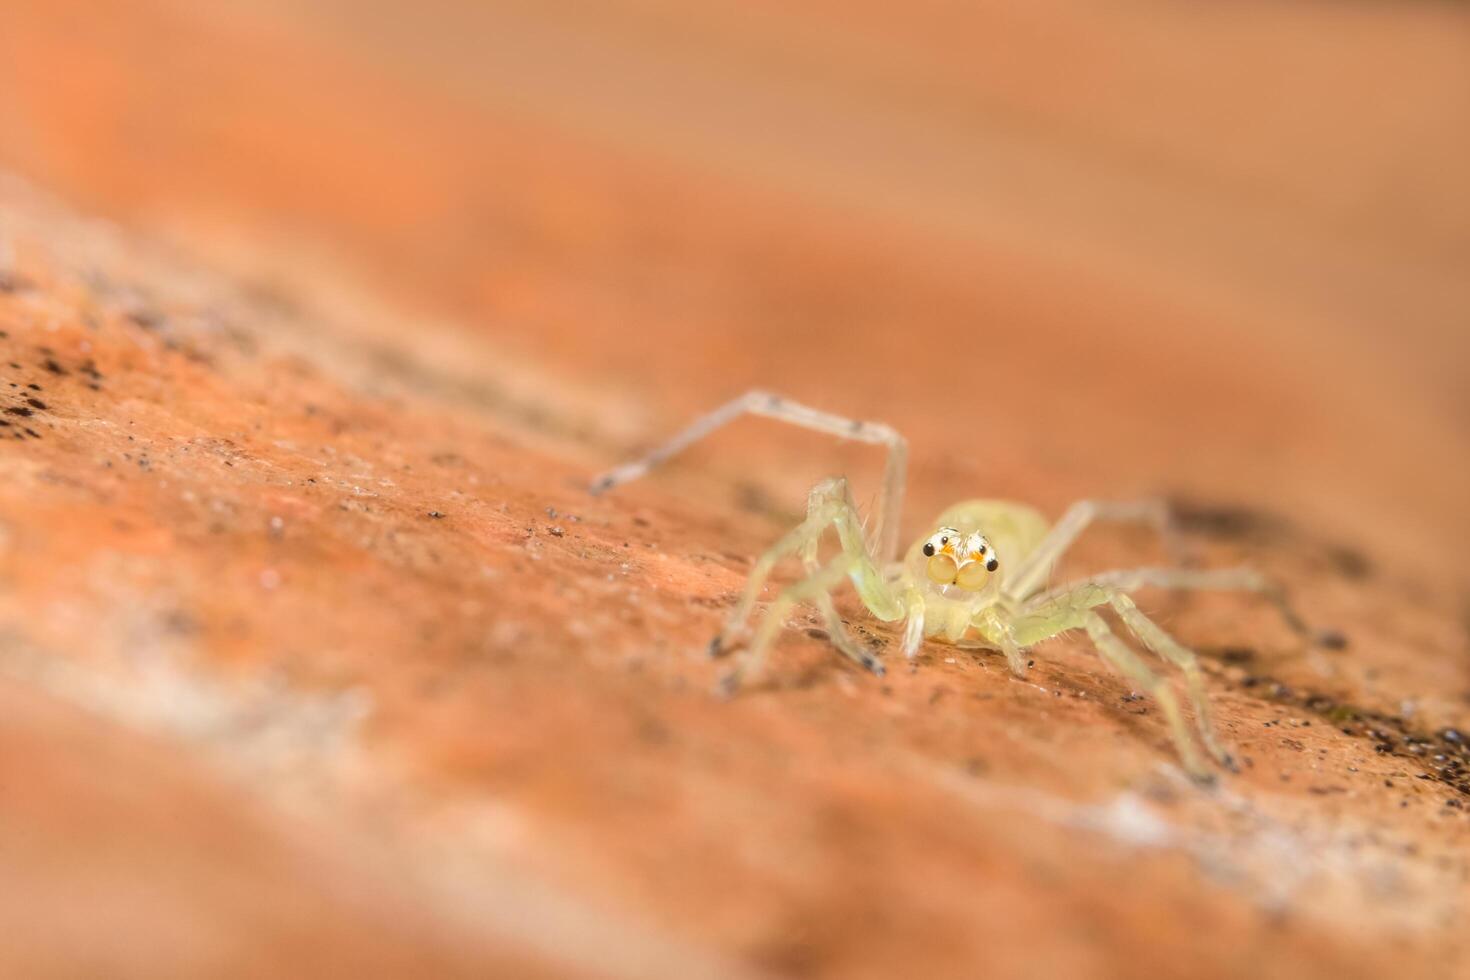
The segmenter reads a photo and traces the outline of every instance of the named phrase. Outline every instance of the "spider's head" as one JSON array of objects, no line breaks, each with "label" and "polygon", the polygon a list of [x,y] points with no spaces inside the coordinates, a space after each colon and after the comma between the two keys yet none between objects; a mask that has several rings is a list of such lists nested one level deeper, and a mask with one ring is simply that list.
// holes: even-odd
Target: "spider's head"
[{"label": "spider's head", "polygon": [[965,534],[953,527],[940,527],[926,540],[921,549],[927,560],[925,570],[930,581],[939,586],[956,586],[967,591],[978,591],[985,587],[992,573],[998,568],[998,560],[988,540],[978,531]]}]

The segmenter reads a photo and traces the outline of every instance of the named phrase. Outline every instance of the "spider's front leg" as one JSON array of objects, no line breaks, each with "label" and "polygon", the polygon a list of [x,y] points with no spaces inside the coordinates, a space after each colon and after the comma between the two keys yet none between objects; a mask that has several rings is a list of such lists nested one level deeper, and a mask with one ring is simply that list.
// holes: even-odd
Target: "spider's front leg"
[{"label": "spider's front leg", "polygon": [[[643,457],[617,467],[591,481],[590,492],[597,495],[647,474],[651,469],[743,415],[764,416],[837,437],[883,446],[887,449],[880,503],[871,531],[866,540],[844,479],[826,480],[810,492],[807,519],[766,552],[755,565],[742,597],[723,630],[711,644],[711,654],[718,654],[738,641],[768,575],[782,557],[800,552],[809,577],[786,589],[763,621],[753,643],[724,685],[730,690],[760,666],[766,649],[792,606],[801,601],[814,601],[824,618],[831,639],[841,652],[879,674],[882,665],[848,636],[829,594],[845,577],[851,578],[867,608],[879,618],[890,622],[916,610],[911,599],[902,604],[878,568],[878,561],[894,562],[899,552],[898,535],[904,488],[907,444],[900,434],[885,424],[833,415],[760,390],[752,390],[701,417]],[[827,526],[835,527],[842,545],[842,555],[824,567],[817,560],[818,543]],[[905,652],[912,657],[922,639],[922,603],[917,622],[911,624],[905,639]]]},{"label": "spider's front leg", "polygon": [[[809,495],[807,518],[762,555],[752,570],[743,593],[722,631],[711,644],[711,653],[717,654],[737,644],[765,583],[777,563],[789,555],[800,553],[809,575],[783,590],[762,618],[747,649],[721,683],[721,689],[728,694],[762,669],[766,652],[794,606],[803,601],[814,601],[822,615],[833,644],[845,655],[875,673],[883,673],[881,661],[850,638],[831,599],[831,593],[846,577],[852,580],[864,604],[879,620],[890,621],[904,617],[906,611],[879,569],[863,537],[861,525],[845,479],[837,478],[820,482]],[[817,560],[817,546],[828,526],[835,530],[843,551],[823,566]]]},{"label": "spider's front leg", "polygon": [[1215,737],[1202,676],[1195,656],[1147,618],[1126,594],[1106,586],[1086,584],[1065,593],[1044,596],[1027,605],[1013,627],[1017,642],[1026,647],[1074,629],[1085,629],[1102,659],[1152,697],[1162,710],[1184,767],[1195,778],[1204,782],[1214,778],[1198,753],[1173,689],[1155,673],[1132,650],[1115,635],[1095,609],[1103,604],[1113,607],[1130,631],[1157,655],[1179,667],[1184,674],[1201,741],[1217,762],[1230,768],[1232,762]]}]

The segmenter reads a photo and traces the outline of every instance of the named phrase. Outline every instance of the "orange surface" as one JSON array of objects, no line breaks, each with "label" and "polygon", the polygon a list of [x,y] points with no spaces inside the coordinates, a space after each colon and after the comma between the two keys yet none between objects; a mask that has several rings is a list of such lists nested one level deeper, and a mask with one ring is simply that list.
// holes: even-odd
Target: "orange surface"
[{"label": "orange surface", "polygon": [[[1461,927],[1470,893],[1467,752],[1453,732],[1470,728],[1467,400],[1470,228],[1470,17],[1453,5],[990,5],[515,4],[202,5],[153,0],[125,6],[13,3],[0,13],[0,168],[0,345],[6,367],[0,488],[0,871],[7,879],[0,973],[38,976],[302,973],[520,975],[1115,976],[1451,975],[1470,966]],[[703,650],[758,552],[798,515],[807,485],[836,471],[873,490],[873,453],[747,422],[645,483],[593,501],[587,478],[751,384],[899,427],[913,446],[908,533],[960,496],[1010,495],[1057,514],[1071,499],[1165,493],[1187,504],[1185,547],[1201,565],[1252,562],[1288,583],[1310,621],[1347,642],[1305,649],[1260,605],[1236,597],[1142,595],[1142,605],[1205,656],[1223,736],[1246,762],[1211,791],[1184,782],[1158,717],[1074,638],[1046,644],[1024,683],[995,656],[931,645],[908,667],[889,631],[844,606],[892,667],[883,681],[853,671],[797,618],[760,689],[719,704]],[[1161,560],[1148,534],[1099,530],[1079,547],[1072,571]]]}]

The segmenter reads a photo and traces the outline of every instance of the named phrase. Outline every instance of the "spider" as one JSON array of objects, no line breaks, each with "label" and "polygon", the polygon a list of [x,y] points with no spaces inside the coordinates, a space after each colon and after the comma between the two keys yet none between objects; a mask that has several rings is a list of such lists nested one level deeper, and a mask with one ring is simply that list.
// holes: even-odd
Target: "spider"
[{"label": "spider", "polygon": [[[1191,734],[1175,692],[1109,625],[1097,610],[1109,606],[1135,641],[1181,671],[1202,747],[1217,764],[1233,769],[1233,761],[1215,735],[1201,669],[1195,656],[1142,612],[1128,593],[1141,587],[1250,590],[1271,598],[1294,631],[1306,631],[1278,588],[1252,569],[1197,570],[1161,567],[1108,571],[1060,587],[1046,588],[1052,567],[1085,528],[1099,520],[1145,523],[1165,532],[1170,514],[1163,501],[1117,502],[1086,500],[1073,504],[1053,526],[1031,506],[1003,500],[971,499],[950,506],[900,558],[899,522],[905,485],[907,442],[886,424],[843,418],[755,389],[709,413],[642,458],[613,469],[594,480],[589,490],[596,495],[632,480],[743,414],[765,416],[843,438],[886,446],[887,456],[876,518],[867,533],[845,477],[822,479],[809,492],[806,518],[757,559],[741,597],[709,649],[714,656],[749,643],[719,685],[729,695],[762,670],[769,647],[796,606],[804,601],[816,605],[835,649],[880,677],[885,668],[876,655],[853,640],[834,606],[833,591],[849,579],[866,609],[881,622],[904,622],[902,650],[912,660],[926,639],[963,647],[999,650],[1016,676],[1023,677],[1030,663],[1026,652],[1043,641],[1074,630],[1084,630],[1102,659],[1159,704],[1185,770],[1204,782],[1213,777]],[[747,626],[768,577],[781,559],[797,554],[805,567],[806,577],[782,589],[752,632]],[[841,552],[823,562],[818,547],[829,528],[834,531]]]}]

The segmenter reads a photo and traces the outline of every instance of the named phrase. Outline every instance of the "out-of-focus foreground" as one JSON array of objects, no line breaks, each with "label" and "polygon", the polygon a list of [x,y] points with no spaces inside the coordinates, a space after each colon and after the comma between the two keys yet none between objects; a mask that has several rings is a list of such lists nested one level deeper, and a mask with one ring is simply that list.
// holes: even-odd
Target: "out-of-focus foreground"
[{"label": "out-of-focus foreground", "polygon": [[[0,918],[4,976],[980,976],[1448,976],[1470,971],[1470,747],[1470,520],[1470,9],[1450,3],[681,3],[253,2],[9,0],[0,14]],[[909,666],[885,627],[863,632],[891,665],[884,680],[854,672],[799,614],[760,689],[719,704],[703,651],[760,550],[799,516],[806,486],[834,471],[873,487],[872,453],[758,422],[743,423],[646,483],[594,501],[588,476],[752,384],[901,428],[914,451],[906,534],[961,496],[1014,496],[1054,513],[1079,496],[1176,498],[1190,559],[1208,566],[1250,562],[1287,582],[1324,641],[1307,648],[1249,598],[1142,594],[1142,605],[1204,655],[1223,736],[1244,762],[1211,791],[1184,782],[1157,713],[1075,640],[1048,643],[1023,683],[995,655],[931,645]],[[1097,530],[1065,570],[1158,562],[1165,555],[1146,533]]]}]

